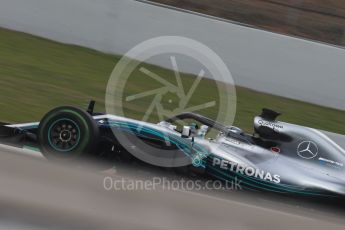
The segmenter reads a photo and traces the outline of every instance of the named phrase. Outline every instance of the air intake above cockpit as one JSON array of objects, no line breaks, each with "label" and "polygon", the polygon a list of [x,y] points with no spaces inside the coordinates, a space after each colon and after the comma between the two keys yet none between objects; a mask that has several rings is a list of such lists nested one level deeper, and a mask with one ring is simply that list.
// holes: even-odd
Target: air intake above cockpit
[{"label": "air intake above cockpit", "polygon": [[262,110],[262,114],[259,116],[266,120],[271,121],[275,121],[277,117],[281,115],[281,113],[271,110],[272,109],[263,108]]}]

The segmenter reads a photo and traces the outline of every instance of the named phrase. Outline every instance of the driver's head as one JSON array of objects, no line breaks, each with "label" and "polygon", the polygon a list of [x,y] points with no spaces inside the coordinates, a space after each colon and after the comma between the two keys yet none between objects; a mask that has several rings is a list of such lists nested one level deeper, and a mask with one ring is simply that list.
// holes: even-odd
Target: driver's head
[{"label": "driver's head", "polygon": [[198,125],[195,123],[191,123],[189,126],[193,129],[199,129]]},{"label": "driver's head", "polygon": [[233,126],[232,126],[228,128],[228,132],[229,131],[236,134],[241,135],[244,133],[243,130],[237,127]]}]

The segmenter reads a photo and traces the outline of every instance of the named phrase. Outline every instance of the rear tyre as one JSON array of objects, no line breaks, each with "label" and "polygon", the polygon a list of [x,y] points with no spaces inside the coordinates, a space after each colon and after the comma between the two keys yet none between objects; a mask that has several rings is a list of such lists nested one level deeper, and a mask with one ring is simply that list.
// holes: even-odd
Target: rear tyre
[{"label": "rear tyre", "polygon": [[38,139],[41,152],[46,158],[54,160],[74,160],[82,157],[91,156],[91,152],[95,152],[99,137],[99,129],[94,119],[86,112],[78,108],[69,106],[55,108],[44,116],[39,125],[38,132]]}]

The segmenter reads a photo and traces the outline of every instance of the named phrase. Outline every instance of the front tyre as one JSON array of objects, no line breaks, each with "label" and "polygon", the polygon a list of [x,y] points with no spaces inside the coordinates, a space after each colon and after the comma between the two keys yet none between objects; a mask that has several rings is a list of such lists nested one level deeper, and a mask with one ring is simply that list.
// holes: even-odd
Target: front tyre
[{"label": "front tyre", "polygon": [[94,119],[86,112],[78,108],[69,106],[55,108],[44,116],[39,125],[38,132],[38,139],[41,152],[46,158],[54,160],[72,160],[89,155],[96,150],[99,134],[99,129]]}]

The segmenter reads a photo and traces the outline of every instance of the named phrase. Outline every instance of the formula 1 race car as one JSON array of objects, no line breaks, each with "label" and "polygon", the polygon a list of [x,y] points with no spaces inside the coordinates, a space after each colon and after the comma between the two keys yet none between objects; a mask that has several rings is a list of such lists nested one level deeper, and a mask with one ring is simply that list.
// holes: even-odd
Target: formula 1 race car
[{"label": "formula 1 race car", "polygon": [[[345,193],[344,165],[345,159],[345,151],[320,131],[302,126],[276,121],[280,113],[267,109],[263,109],[262,114],[254,118],[254,135],[246,134],[238,127],[224,125],[198,114],[192,113],[183,113],[156,124],[149,123],[113,115],[94,113],[94,102],[91,102],[87,111],[74,107],[68,106],[56,108],[46,114],[40,122],[25,124],[0,124],[0,142],[20,147],[34,147],[41,151],[46,158],[54,160],[73,161],[80,159],[88,155],[114,154],[131,155],[140,160],[153,165],[169,167],[178,167],[187,165],[215,178],[227,181],[239,179],[244,187],[253,190],[265,190],[280,193],[286,193],[314,197],[343,197]],[[216,130],[218,134],[215,138],[207,138],[207,134],[211,129]],[[188,121],[188,125],[179,125],[184,121]]]}]

